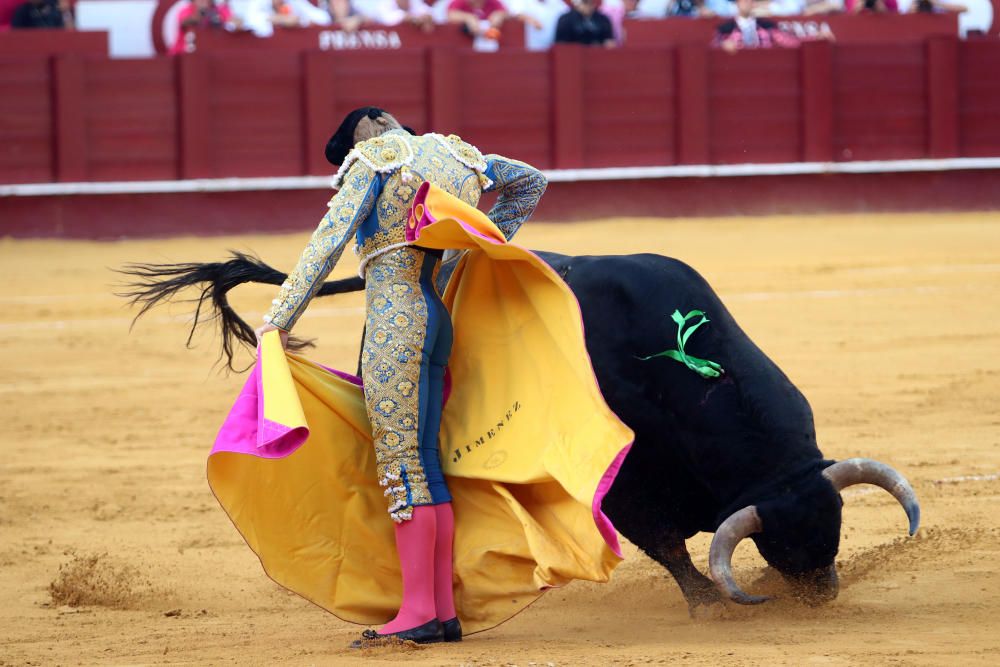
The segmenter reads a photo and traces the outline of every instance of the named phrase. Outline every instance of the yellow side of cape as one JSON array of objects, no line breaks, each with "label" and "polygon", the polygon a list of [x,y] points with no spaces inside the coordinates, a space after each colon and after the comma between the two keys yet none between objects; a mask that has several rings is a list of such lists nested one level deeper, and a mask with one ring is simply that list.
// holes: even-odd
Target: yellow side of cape
[{"label": "yellow side of cape", "polygon": [[[432,187],[424,205],[436,222],[422,229],[417,243],[423,247],[468,249],[444,296],[454,321],[455,341],[450,363],[452,390],[442,419],[442,458],[456,516],[455,589],[459,616],[467,633],[488,629],[515,615],[548,588],[579,579],[606,581],[619,561],[616,535],[598,507],[634,436],[604,404],[586,353],[578,304],[567,286],[536,255],[504,241],[502,235],[481,212]],[[267,335],[260,351],[257,384],[250,380],[233,411],[257,408],[256,452],[216,447],[207,464],[210,485],[219,500],[272,579],[346,620],[370,625],[392,618],[401,600],[401,578],[386,501],[376,480],[374,455],[362,392],[357,385],[304,358],[283,351],[276,335]],[[308,428],[308,438],[289,454],[266,452],[265,435]]]}]

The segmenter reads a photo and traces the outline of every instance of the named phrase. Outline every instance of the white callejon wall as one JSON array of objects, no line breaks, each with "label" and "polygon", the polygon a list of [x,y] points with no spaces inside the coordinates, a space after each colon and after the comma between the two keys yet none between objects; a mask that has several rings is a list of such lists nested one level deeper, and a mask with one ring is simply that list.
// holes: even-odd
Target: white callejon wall
[{"label": "white callejon wall", "polygon": [[154,55],[154,51],[150,27],[153,15],[157,4],[156,0],[78,0],[75,11],[77,28],[81,30],[107,30],[109,34],[109,47],[111,56],[117,58],[133,58],[150,57]]}]

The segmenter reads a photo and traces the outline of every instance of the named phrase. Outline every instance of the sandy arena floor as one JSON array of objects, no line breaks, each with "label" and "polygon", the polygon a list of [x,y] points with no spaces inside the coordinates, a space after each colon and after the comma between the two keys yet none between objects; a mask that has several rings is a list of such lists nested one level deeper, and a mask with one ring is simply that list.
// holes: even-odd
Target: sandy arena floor
[{"label": "sandy arena floor", "polygon": [[[608,586],[580,583],[552,592],[510,623],[458,645],[361,656],[344,648],[358,630],[272,584],[216,504],[204,479],[205,454],[243,379],[214,371],[215,340],[206,333],[185,350],[187,306],[155,311],[129,332],[130,313],[112,293],[117,277],[109,270],[128,261],[218,260],[227,248],[252,249],[276,267],[291,267],[308,234],[102,243],[0,240],[0,397],[8,438],[0,474],[0,665],[139,664],[314,664],[519,665],[912,665],[997,664],[1000,636],[1000,215],[886,216],[614,222],[576,225],[529,225],[519,239],[531,247],[574,253],[663,252],[686,260],[707,276],[747,331],[804,391],[814,407],[822,448],[829,457],[870,456],[892,464],[911,479],[923,503],[924,523],[917,538],[905,539],[905,515],[887,493],[848,490],[841,553],[842,593],[833,604],[815,609],[780,600],[758,608],[731,608],[722,620],[692,621],[678,589],[665,571],[631,549]],[[316,359],[348,370],[354,367],[362,315],[359,294],[318,301],[302,321],[301,331],[321,338]],[[749,585],[763,574],[763,562],[748,541],[737,554],[737,578]],[[244,314],[257,321],[273,289],[244,288],[236,299]],[[702,535],[690,542],[696,565],[705,570],[708,540]],[[349,254],[336,275],[349,275],[357,265]]]}]

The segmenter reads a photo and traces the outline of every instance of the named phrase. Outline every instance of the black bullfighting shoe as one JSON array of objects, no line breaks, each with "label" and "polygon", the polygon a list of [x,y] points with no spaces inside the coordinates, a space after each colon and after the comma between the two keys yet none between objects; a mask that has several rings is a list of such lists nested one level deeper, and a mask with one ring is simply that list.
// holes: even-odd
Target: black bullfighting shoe
[{"label": "black bullfighting shoe", "polygon": [[409,641],[419,644],[439,643],[445,640],[444,626],[439,620],[435,618],[422,625],[395,633],[381,634],[374,630],[368,629],[363,631],[361,638],[352,642],[350,647],[356,649],[381,647]]},{"label": "black bullfighting shoe", "polygon": [[443,638],[445,642],[458,642],[462,641],[462,628],[458,618],[456,617],[443,622]]}]

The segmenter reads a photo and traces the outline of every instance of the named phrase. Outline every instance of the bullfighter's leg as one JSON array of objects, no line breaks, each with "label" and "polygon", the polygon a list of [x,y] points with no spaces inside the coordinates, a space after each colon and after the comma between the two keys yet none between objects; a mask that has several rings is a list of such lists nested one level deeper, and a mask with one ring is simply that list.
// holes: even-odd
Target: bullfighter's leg
[{"label": "bullfighter's leg", "polygon": [[[453,333],[450,313],[436,290],[435,281],[439,264],[427,260],[421,273],[421,287],[428,310],[428,340],[434,342],[425,344],[423,360],[421,392],[427,395],[427,404],[422,406],[423,413],[420,428],[420,454],[437,518],[437,537],[435,549],[434,581],[437,616],[445,625],[445,641],[457,641],[461,639],[461,628],[454,603],[453,566],[454,515],[441,463],[439,434],[444,401],[445,376],[453,341]],[[426,376],[426,392],[422,391]]]},{"label": "bullfighter's leg", "polygon": [[403,578],[403,599],[398,615],[380,630],[381,635],[414,631],[440,632],[441,625],[437,618],[434,571],[437,542],[437,513],[431,505],[450,502],[438,462],[421,449],[421,436],[427,434],[429,416],[431,429],[438,429],[441,397],[430,396],[430,358],[442,328],[437,311],[431,312],[422,285],[429,277],[437,259],[413,248],[402,248],[386,254],[370,263],[366,275],[367,322],[362,357],[364,372],[364,390],[375,449],[377,474],[390,502],[389,514],[396,523],[395,534]]}]

